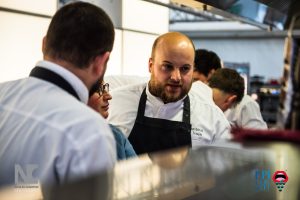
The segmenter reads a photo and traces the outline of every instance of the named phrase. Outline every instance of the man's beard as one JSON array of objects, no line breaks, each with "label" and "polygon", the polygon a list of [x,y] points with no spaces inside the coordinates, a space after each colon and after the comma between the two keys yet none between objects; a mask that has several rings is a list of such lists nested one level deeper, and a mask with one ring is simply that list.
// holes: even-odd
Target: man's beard
[{"label": "man's beard", "polygon": [[[151,75],[151,79],[149,83],[149,90],[151,94],[157,97],[161,98],[161,100],[165,103],[175,102],[183,98],[189,91],[191,87],[192,81],[188,87],[186,87],[180,83],[181,84],[176,83],[177,85],[181,87],[181,91],[180,91],[179,95],[170,93],[166,91],[166,85],[164,84],[158,83],[155,79],[153,75]],[[167,85],[169,83],[168,81]],[[174,83],[170,83],[173,84],[175,84]]]},{"label": "man's beard", "polygon": [[101,83],[102,83],[103,79],[103,77],[100,77],[92,86],[89,91],[89,97],[91,97],[94,93],[98,91]]}]

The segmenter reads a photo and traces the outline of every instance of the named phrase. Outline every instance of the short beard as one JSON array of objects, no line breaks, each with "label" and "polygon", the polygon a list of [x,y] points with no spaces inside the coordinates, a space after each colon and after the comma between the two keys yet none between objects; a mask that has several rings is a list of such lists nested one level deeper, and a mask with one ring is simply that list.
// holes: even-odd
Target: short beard
[{"label": "short beard", "polygon": [[188,87],[186,87],[182,86],[182,90],[180,94],[176,96],[175,95],[171,95],[165,91],[165,88],[166,86],[160,83],[156,82],[154,76],[152,75],[151,74],[151,78],[149,82],[149,90],[151,94],[157,97],[159,97],[166,105],[166,103],[175,102],[183,98],[189,91],[191,87],[192,81]]}]

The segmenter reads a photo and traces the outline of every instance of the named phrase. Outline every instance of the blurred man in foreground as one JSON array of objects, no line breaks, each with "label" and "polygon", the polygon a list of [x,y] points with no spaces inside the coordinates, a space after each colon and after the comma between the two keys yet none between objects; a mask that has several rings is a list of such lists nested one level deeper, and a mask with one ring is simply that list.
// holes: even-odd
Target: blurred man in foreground
[{"label": "blurred man in foreground", "polygon": [[47,34],[43,41],[43,50],[44,60],[37,63],[27,78],[0,84],[0,185],[25,184],[30,184],[39,182],[43,185],[60,184],[88,176],[113,167],[116,159],[115,141],[108,125],[102,117],[86,105],[89,97],[89,93],[93,94],[99,83],[103,78],[114,40],[114,27],[108,15],[100,8],[88,3],[76,2],[67,5],[58,10],[51,21]]}]

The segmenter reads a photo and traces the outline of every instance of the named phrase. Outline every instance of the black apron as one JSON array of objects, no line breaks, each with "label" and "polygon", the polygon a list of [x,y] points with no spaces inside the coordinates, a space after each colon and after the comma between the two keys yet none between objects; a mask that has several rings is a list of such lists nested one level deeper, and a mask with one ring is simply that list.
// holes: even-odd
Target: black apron
[{"label": "black apron", "polygon": [[40,67],[36,66],[38,67],[33,68],[29,76],[39,78],[39,79],[47,81],[56,85],[70,94],[79,100],[80,100],[79,96],[78,95],[74,89],[63,77],[52,71],[45,68]]},{"label": "black apron", "polygon": [[164,119],[152,118],[144,116],[147,98],[146,89],[144,89],[141,96],[139,103],[138,111],[134,126],[128,138],[137,154],[139,154],[158,151],[165,150],[182,146],[191,146],[191,135],[190,112],[190,103],[188,95],[184,100],[183,117],[182,122],[168,120]]}]

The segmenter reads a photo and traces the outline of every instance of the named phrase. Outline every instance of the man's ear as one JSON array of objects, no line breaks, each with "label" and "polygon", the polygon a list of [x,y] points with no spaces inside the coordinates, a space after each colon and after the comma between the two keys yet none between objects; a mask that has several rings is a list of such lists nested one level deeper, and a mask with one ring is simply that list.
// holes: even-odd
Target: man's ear
[{"label": "man's ear", "polygon": [[227,105],[228,103],[228,107],[231,107],[233,105],[237,98],[237,95],[230,95],[226,100]]},{"label": "man's ear", "polygon": [[148,65],[148,69],[150,73],[151,73],[153,69],[152,70],[153,64],[153,59],[151,58],[149,58]]},{"label": "man's ear", "polygon": [[44,36],[42,42],[42,50],[43,54],[45,54],[46,40],[47,40],[46,36]]},{"label": "man's ear", "polygon": [[107,64],[108,61],[110,56],[110,52],[106,51],[108,52],[103,53],[105,54],[100,55],[95,58],[93,68],[93,72],[97,74],[98,77],[100,74],[100,76],[104,75],[106,70]]},{"label": "man's ear", "polygon": [[208,82],[215,71],[215,69],[211,69],[207,76],[207,80]]}]

